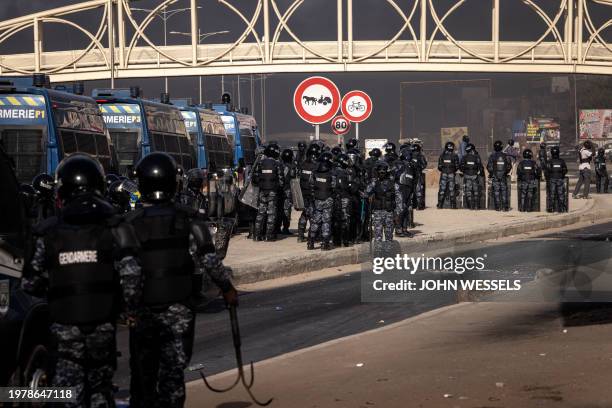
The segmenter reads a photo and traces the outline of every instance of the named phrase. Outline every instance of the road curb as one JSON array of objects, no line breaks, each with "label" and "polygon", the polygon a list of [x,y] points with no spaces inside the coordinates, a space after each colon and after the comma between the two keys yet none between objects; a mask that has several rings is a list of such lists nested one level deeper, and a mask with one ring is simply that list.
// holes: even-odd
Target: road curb
[{"label": "road curb", "polygon": [[[545,213],[535,219],[527,221],[522,220],[490,225],[480,228],[465,230],[442,232],[409,238],[398,238],[402,252],[409,253],[448,249],[455,246],[502,238],[514,235],[560,227],[612,217],[612,208],[596,208],[598,198],[593,198],[581,210],[564,214],[556,214],[552,215]],[[235,283],[240,284],[251,283],[309,272],[329,268],[366,262],[370,255],[370,243],[364,243],[348,248],[339,248],[326,252],[316,251],[289,257],[231,265]]]}]

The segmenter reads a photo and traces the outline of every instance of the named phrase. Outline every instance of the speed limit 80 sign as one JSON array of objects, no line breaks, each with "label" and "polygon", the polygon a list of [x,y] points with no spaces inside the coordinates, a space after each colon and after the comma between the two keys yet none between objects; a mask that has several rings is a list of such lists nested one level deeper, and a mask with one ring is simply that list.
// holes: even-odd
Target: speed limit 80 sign
[{"label": "speed limit 80 sign", "polygon": [[345,117],[343,116],[336,116],[331,122],[332,131],[337,135],[343,135],[349,132],[351,125],[350,121]]}]

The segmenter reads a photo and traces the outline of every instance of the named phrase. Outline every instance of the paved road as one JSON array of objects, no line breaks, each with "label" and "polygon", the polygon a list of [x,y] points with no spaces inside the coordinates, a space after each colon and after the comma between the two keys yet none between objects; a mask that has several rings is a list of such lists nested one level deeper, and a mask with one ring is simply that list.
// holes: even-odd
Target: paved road
[{"label": "paved road", "polygon": [[[385,325],[455,302],[457,297],[453,293],[428,297],[417,303],[361,303],[360,273],[350,274],[278,288],[248,293],[241,293],[239,309],[244,359],[258,361],[299,349]],[[487,277],[501,278],[510,276],[530,280],[541,267],[553,265],[565,265],[571,261],[601,258],[607,263],[610,256],[609,245],[604,253],[598,246],[593,254],[593,243],[607,243],[612,237],[612,222],[578,229],[571,229],[552,234],[545,234],[538,238],[508,242],[490,242],[467,248],[459,248],[451,252],[453,256],[487,255]],[[228,315],[220,302],[213,302],[205,312],[198,314],[196,325],[196,336],[192,364],[202,363],[208,374],[218,373],[235,367]],[[123,330],[118,337],[119,347],[123,354],[120,360],[116,381],[123,388],[127,386],[127,333]],[[188,379],[197,378],[196,374],[188,373]]]}]

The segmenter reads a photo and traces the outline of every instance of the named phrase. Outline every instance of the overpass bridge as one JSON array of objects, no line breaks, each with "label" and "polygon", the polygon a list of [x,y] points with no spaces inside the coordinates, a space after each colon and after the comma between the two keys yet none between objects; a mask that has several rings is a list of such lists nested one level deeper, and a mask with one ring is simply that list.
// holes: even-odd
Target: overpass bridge
[{"label": "overpass bridge", "polygon": [[[200,44],[197,0],[162,0],[143,17],[130,0],[91,0],[68,6],[49,10],[0,22],[0,48],[18,33],[30,30],[33,43],[24,43],[21,53],[0,55],[0,75],[29,75],[36,72],[49,74],[53,81],[69,81],[122,78],[263,73],[311,72],[422,71],[483,72],[529,72],[599,74],[612,74],[612,43],[608,41],[612,18],[598,24],[593,19],[593,7],[603,8],[612,16],[612,0],[560,0],[556,11],[546,11],[533,0],[521,0],[541,21],[541,35],[529,41],[509,41],[500,39],[500,0],[491,0],[479,3],[490,9],[491,21],[491,38],[486,41],[466,41],[453,34],[448,27],[448,19],[468,1],[455,0],[452,6],[443,12],[437,9],[435,0],[380,0],[381,6],[390,7],[400,17],[401,26],[394,36],[372,40],[357,40],[353,38],[354,14],[359,12],[352,0],[331,0],[322,12],[336,11],[337,26],[330,38],[320,41],[306,41],[300,38],[291,27],[292,19],[306,0],[291,0],[289,7],[281,8],[278,0],[253,0],[247,12],[242,1],[217,0],[219,6],[225,7],[243,22],[243,31],[233,43]],[[185,45],[161,45],[151,39],[150,26],[160,12],[182,5],[190,15],[189,39]],[[57,24],[66,26],[88,39],[89,44],[80,49],[71,49],[66,44],[60,50],[46,51],[45,26]],[[95,29],[88,29],[81,23],[85,17],[90,25],[95,15]],[[371,24],[385,24],[378,20]]]}]

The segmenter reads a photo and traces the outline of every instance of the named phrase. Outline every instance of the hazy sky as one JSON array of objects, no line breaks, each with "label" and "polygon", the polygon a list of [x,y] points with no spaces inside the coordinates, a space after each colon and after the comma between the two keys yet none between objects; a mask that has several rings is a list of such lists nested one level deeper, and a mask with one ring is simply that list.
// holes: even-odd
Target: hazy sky
[{"label": "hazy sky", "polygon": [[[353,89],[362,89],[370,93],[374,101],[374,111],[370,119],[360,126],[363,136],[396,138],[399,131],[399,98],[401,81],[410,81],[482,78],[494,78],[500,81],[526,82],[532,75],[507,75],[397,72],[399,73],[371,73],[331,74],[326,76],[335,81],[343,93]],[[295,86],[309,74],[276,74],[268,77],[266,81],[267,134],[302,131],[310,131],[310,126],[300,121],[294,113],[290,102]],[[354,0],[354,39],[389,39],[401,27],[403,21],[384,0]],[[291,19],[291,28],[303,40],[336,40],[336,2],[331,0],[306,0]],[[491,34],[490,0],[473,0],[468,2],[449,18],[447,25],[455,38],[467,40],[489,39]],[[508,40],[527,40],[540,35],[546,30],[541,20],[520,0],[503,0],[501,4],[501,38]],[[216,0],[199,0],[199,19],[203,32],[230,30],[228,34],[210,40],[229,42],[235,40],[244,29],[243,23]],[[78,2],[74,0],[1,0],[0,20]],[[45,28],[46,50],[65,48],[66,41],[73,48],[82,47],[85,38],[75,31],[49,24]],[[197,78],[170,78],[171,97],[189,97],[198,100]],[[31,29],[0,45],[0,54],[31,50]],[[118,86],[142,85],[146,96],[156,97],[163,88],[163,78],[118,81]],[[204,81],[205,100],[217,100],[220,95],[220,77],[207,77]],[[168,31],[189,31],[189,13],[182,13],[170,20]],[[588,1],[594,20],[600,22],[612,18],[612,7],[604,7]],[[254,112],[261,122],[261,98],[259,76],[255,76]],[[158,20],[149,26],[147,33],[160,44],[163,38],[162,21]],[[248,16],[253,12],[256,2],[252,0],[229,0]],[[91,12],[79,15],[79,22],[92,30],[100,17]],[[249,106],[251,102],[249,76],[241,84],[242,105]],[[559,7],[559,0],[540,0],[535,2],[550,14]],[[237,104],[237,77],[225,77],[226,88],[231,91]],[[451,0],[435,0],[438,14],[441,15],[455,2]],[[160,3],[159,0],[142,0],[133,3],[137,7],[150,8]],[[188,38],[170,35],[167,40],[170,44],[187,43]],[[416,0],[398,0],[406,14]],[[277,0],[281,13],[289,6],[290,0]],[[187,7],[190,1],[180,0],[170,8]],[[87,84],[88,89],[95,86],[108,86],[107,81]],[[418,11],[412,21],[417,30],[419,17]],[[612,30],[605,31],[608,41],[612,41]],[[429,17],[430,32],[433,24]],[[562,22],[558,25],[562,32]],[[276,20],[273,16],[273,27]]]}]

